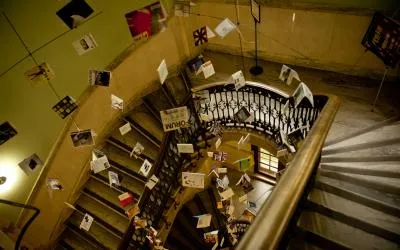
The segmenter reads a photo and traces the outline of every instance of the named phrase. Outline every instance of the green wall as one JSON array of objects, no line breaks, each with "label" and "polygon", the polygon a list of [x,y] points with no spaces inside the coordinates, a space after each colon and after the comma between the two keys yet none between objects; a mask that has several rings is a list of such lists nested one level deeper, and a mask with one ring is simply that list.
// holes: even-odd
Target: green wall
[{"label": "green wall", "polygon": [[[68,94],[77,100],[88,87],[87,78],[88,69],[95,68],[102,69],[108,65],[133,42],[125,20],[124,14],[154,2],[149,0],[121,0],[117,1],[101,0],[87,0],[88,4],[94,9],[93,18],[76,29],[71,30],[57,17],[56,12],[69,1],[41,0],[32,1],[20,0],[4,1],[0,0],[0,10],[6,14],[30,50],[34,51],[58,36],[60,37],[36,52],[34,56],[39,63],[47,62],[57,74],[52,83],[57,93],[62,97]],[[33,59],[27,57],[0,78],[0,122],[9,121],[18,130],[18,135],[0,146],[0,175],[6,175],[8,179],[6,185],[0,186],[0,198],[23,202],[27,199],[41,169],[31,176],[27,176],[18,168],[18,163],[33,153],[37,153],[43,161],[47,158],[56,140],[67,120],[62,120],[51,108],[59,100],[48,85],[37,86],[33,87],[24,77],[24,72],[34,65]],[[0,72],[3,72],[28,54],[2,14],[0,15],[0,35],[2,42],[0,49]],[[98,44],[97,48],[79,57],[72,46],[72,42],[89,32],[93,35]],[[10,215],[10,209],[0,205],[0,217],[6,218],[17,217]],[[172,7],[172,0],[162,1],[166,8]],[[14,210],[11,214],[17,215],[18,211]],[[8,191],[4,189],[13,184]],[[92,112],[102,112],[100,109]]]}]

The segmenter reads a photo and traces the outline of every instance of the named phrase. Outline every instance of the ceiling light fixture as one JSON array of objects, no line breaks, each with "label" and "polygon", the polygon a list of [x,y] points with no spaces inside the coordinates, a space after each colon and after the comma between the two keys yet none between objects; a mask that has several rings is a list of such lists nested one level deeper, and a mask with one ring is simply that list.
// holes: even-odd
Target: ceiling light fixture
[{"label": "ceiling light fixture", "polygon": [[0,179],[0,185],[4,184],[6,182],[7,178],[5,176],[1,176]]}]

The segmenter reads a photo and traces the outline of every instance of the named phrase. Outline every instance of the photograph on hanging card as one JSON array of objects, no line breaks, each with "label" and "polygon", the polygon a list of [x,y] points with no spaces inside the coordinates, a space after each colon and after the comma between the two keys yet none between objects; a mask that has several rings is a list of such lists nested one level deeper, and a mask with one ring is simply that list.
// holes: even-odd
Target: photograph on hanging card
[{"label": "photograph on hanging card", "polygon": [[48,63],[44,62],[39,65],[36,65],[31,68],[24,73],[25,78],[34,86],[38,85],[42,85],[48,83],[48,81],[53,79],[55,77],[55,73],[52,69]]},{"label": "photograph on hanging card", "polygon": [[243,190],[245,194],[246,194],[253,190],[254,189],[252,183],[251,185],[251,180],[249,176],[245,173],[245,175],[244,173],[236,184],[236,186],[240,185],[240,186]]},{"label": "photograph on hanging card", "polygon": [[205,174],[199,173],[182,172],[182,186],[186,187],[197,188],[204,188],[204,186]]},{"label": "photograph on hanging card", "polygon": [[293,78],[294,78],[299,81],[301,81],[297,72],[294,70],[285,65],[282,65],[282,66],[279,78],[281,81],[286,82],[287,85],[291,85]]},{"label": "photograph on hanging card", "polygon": [[125,18],[129,27],[131,35],[135,41],[140,41],[138,40],[146,39],[165,29],[164,22],[166,19],[166,13],[161,3],[157,2],[142,8],[125,14]]},{"label": "photograph on hanging card", "polygon": [[91,169],[95,174],[100,172],[104,170],[109,168],[110,166],[107,156],[103,156],[91,161],[90,164]]},{"label": "photograph on hanging card", "polygon": [[390,67],[395,68],[397,64],[400,59],[400,23],[397,21],[379,12],[376,12],[373,17],[371,22],[361,42],[364,47],[369,50],[377,56],[383,61],[385,65]]},{"label": "photograph on hanging card", "polygon": [[109,180],[109,184],[111,188],[111,186],[118,187],[120,186],[120,181],[117,173],[110,171],[108,172]]},{"label": "photograph on hanging card", "polygon": [[1,145],[10,139],[14,137],[17,133],[16,129],[12,127],[12,126],[9,122],[5,122],[0,125],[0,145]]},{"label": "photograph on hanging card", "polygon": [[204,58],[201,54],[199,55],[187,62],[187,65],[191,71],[197,75],[202,72],[202,66],[204,63]]},{"label": "photograph on hanging card", "polygon": [[236,28],[235,24],[228,18],[225,18],[215,29],[215,33],[216,33],[222,38],[223,38]]},{"label": "photograph on hanging card", "polygon": [[71,97],[70,96],[66,96],[61,100],[58,103],[52,107],[53,111],[54,111],[63,119],[64,119],[70,115],[77,107],[76,101]]},{"label": "photograph on hanging card", "polygon": [[32,154],[32,155],[27,158],[26,158],[21,162],[18,164],[19,166],[24,172],[28,176],[35,172],[41,166],[43,166],[43,162],[40,159],[36,154]]},{"label": "photograph on hanging card", "polygon": [[46,184],[47,188],[51,191],[62,191],[63,189],[63,187],[59,180],[60,179],[52,178],[48,178],[46,182]]},{"label": "photograph on hanging card", "polygon": [[294,99],[295,104],[295,108],[297,108],[297,107],[303,100],[305,98],[308,100],[312,107],[314,107],[314,102],[313,95],[311,91],[304,82],[300,82],[300,83],[292,95]]},{"label": "photograph on hanging card", "polygon": [[140,172],[145,176],[147,177],[152,167],[152,164],[146,159],[145,159],[140,169],[139,168],[139,172]]},{"label": "photograph on hanging card", "polygon": [[91,33],[87,33],[89,34],[86,34],[79,39],[75,41],[72,43],[73,47],[78,54],[79,56],[83,55],[97,47],[98,45]]},{"label": "photograph on hanging card", "polygon": [[204,237],[205,243],[210,244],[214,244],[218,242],[218,230],[214,230],[216,231],[212,231],[210,232],[204,233]]},{"label": "photograph on hanging card", "polygon": [[243,73],[241,70],[236,72],[231,76],[235,87],[235,90],[238,91],[238,90],[246,85],[246,81],[244,77]]},{"label": "photograph on hanging card", "polygon": [[142,153],[143,155],[144,147],[144,146],[138,142],[137,142],[132,150],[131,154],[130,152],[130,157],[135,156],[133,157],[138,158]]},{"label": "photograph on hanging card", "polygon": [[213,65],[211,61],[208,61],[204,63],[201,67],[203,74],[205,79],[207,79],[216,73],[215,72]]},{"label": "photograph on hanging card", "polygon": [[198,46],[208,42],[207,33],[206,25],[202,27],[193,31],[193,37],[195,46]]},{"label": "photograph on hanging card", "polygon": [[123,106],[124,100],[119,97],[112,94],[111,95],[111,106],[113,109],[122,110],[123,110]]},{"label": "photograph on hanging card", "polygon": [[89,231],[92,224],[94,220],[94,218],[88,214],[85,214],[83,218],[79,227],[80,229],[84,229],[85,231]]},{"label": "photograph on hanging card", "polygon": [[181,107],[162,111],[160,111],[160,114],[163,126],[164,132],[175,130],[181,128],[185,128],[188,126],[189,114],[188,110],[186,106]]},{"label": "photograph on hanging card", "polygon": [[89,80],[89,84],[92,86],[96,85],[97,86],[102,86],[107,87],[110,85],[111,75],[111,71],[101,70],[90,69],[89,72],[88,78]]},{"label": "photograph on hanging card", "polygon": [[66,5],[58,11],[56,13],[59,18],[71,29],[75,28],[82,24],[85,20],[87,18],[93,13],[93,9],[89,6],[85,0],[74,0],[69,2]]},{"label": "photograph on hanging card", "polygon": [[175,16],[179,16],[188,17],[190,13],[190,0],[177,0],[176,2],[175,0],[174,11]]},{"label": "photograph on hanging card", "polygon": [[89,129],[87,130],[85,130],[73,132],[70,135],[70,137],[72,141],[74,147],[77,147],[94,145],[94,139],[92,133],[93,132]]},{"label": "photograph on hanging card", "polygon": [[242,106],[237,113],[234,114],[234,119],[239,122],[248,122],[249,118],[251,117],[251,113],[248,111],[246,107]]},{"label": "photograph on hanging card", "polygon": [[227,160],[227,153],[225,152],[214,152],[213,155],[213,160],[221,162],[223,162]]},{"label": "photograph on hanging card", "polygon": [[151,176],[151,177],[145,185],[147,187],[148,187],[151,191],[158,182],[159,180],[159,178],[154,175]]}]

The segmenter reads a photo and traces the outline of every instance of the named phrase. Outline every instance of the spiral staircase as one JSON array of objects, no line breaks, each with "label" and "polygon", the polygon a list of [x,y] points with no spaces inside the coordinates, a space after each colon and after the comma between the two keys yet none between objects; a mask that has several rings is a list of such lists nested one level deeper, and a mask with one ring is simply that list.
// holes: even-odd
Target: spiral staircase
[{"label": "spiral staircase", "polygon": [[[55,249],[150,249],[145,229],[136,229],[120,207],[117,196],[125,192],[132,193],[140,208],[140,217],[146,220],[148,225],[158,230],[168,225],[170,232],[164,246],[169,249],[212,249],[203,241],[202,234],[204,230],[195,229],[192,216],[201,213],[213,213],[212,229],[221,229],[227,223],[214,207],[218,197],[212,187],[200,192],[180,209],[174,221],[167,221],[166,212],[176,203],[173,195],[180,189],[180,172],[191,170],[211,146],[212,136],[209,131],[217,122],[225,129],[244,130],[259,136],[272,143],[277,150],[286,148],[279,135],[280,130],[286,133],[308,125],[307,136],[301,144],[275,189],[251,225],[237,221],[241,226],[238,249],[266,249],[270,248],[297,249],[348,249],[352,248],[373,249],[397,249],[399,245],[399,205],[400,125],[396,118],[327,143],[323,145],[339,105],[337,97],[314,95],[314,107],[302,102],[296,109],[289,95],[260,83],[248,82],[246,86],[236,91],[233,86],[224,82],[207,84],[192,88],[191,81],[186,71],[182,69],[157,90],[140,100],[129,114],[120,119],[106,141],[98,149],[107,155],[111,166],[109,170],[118,173],[122,184],[118,187],[109,187],[107,171],[90,175],[74,205],[76,209],[64,223],[65,227],[55,245]],[[180,106],[187,106],[190,114],[189,128],[163,133],[159,111]],[[151,191],[144,186],[148,179],[138,172],[144,158],[154,165],[151,174],[157,175],[160,181]],[[253,115],[252,120],[245,122],[236,120],[233,115],[242,107],[246,107]],[[192,143],[196,152],[191,155],[178,154],[176,143]],[[89,231],[79,230],[79,225],[86,212],[93,217],[94,221]],[[144,153],[137,159],[128,156],[137,141],[145,147]],[[122,137],[118,128],[128,122],[133,130]],[[207,101],[192,99],[192,92],[201,92],[208,96]],[[201,115],[209,117],[208,121],[200,120]],[[228,242],[218,248],[231,247]],[[289,99],[289,107],[284,106]]]}]

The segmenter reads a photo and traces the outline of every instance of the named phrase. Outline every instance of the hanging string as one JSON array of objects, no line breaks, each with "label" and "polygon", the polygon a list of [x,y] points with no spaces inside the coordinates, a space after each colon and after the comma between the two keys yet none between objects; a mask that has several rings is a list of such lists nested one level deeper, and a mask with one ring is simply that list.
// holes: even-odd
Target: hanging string
[{"label": "hanging string", "polygon": [[[241,54],[242,68],[244,72],[246,72],[245,68],[244,57],[243,51],[242,40],[241,33],[238,33],[239,37],[240,48],[241,50]],[[236,0],[236,6],[235,4],[236,14],[236,19],[237,27],[239,27],[240,23],[239,13],[238,4],[238,0]],[[238,28],[237,31],[239,30]]]}]

